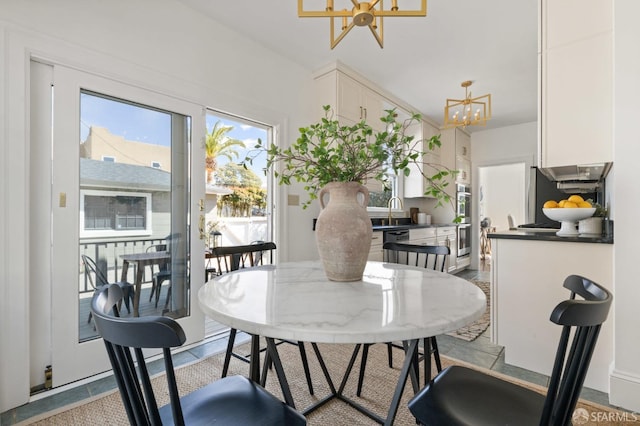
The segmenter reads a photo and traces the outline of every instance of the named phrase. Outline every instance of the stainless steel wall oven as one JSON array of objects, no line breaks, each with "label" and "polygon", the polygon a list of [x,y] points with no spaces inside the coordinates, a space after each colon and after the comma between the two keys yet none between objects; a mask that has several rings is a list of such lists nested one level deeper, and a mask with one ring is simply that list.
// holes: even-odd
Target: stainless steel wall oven
[{"label": "stainless steel wall oven", "polygon": [[457,257],[469,256],[471,251],[471,234],[472,224],[459,224],[457,231]]},{"label": "stainless steel wall oven", "polygon": [[456,198],[457,210],[456,212],[458,216],[462,216],[462,223],[471,223],[471,192],[470,186],[461,184],[456,184]]},{"label": "stainless steel wall oven", "polygon": [[457,231],[457,257],[469,256],[471,251],[471,190],[469,185],[460,184],[456,184],[456,199],[457,207],[456,212],[462,219]]}]

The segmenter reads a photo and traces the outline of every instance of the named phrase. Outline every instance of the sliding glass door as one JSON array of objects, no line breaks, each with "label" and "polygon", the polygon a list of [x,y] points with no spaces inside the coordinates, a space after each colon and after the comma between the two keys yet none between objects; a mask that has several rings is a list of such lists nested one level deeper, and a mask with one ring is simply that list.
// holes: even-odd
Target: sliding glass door
[{"label": "sliding glass door", "polygon": [[51,149],[50,210],[35,214],[41,221],[50,223],[50,238],[42,237],[51,247],[51,364],[54,387],[110,369],[104,346],[98,337],[88,310],[93,290],[106,282],[127,282],[133,290],[128,309],[123,307],[123,315],[167,315],[178,319],[185,328],[189,341],[199,341],[203,335],[203,317],[194,306],[197,289],[204,281],[204,191],[200,180],[191,177],[204,175],[203,146],[191,143],[204,135],[204,114],[198,106],[150,91],[61,66],[55,65],[53,69],[51,145],[47,147],[42,140],[35,149]]}]

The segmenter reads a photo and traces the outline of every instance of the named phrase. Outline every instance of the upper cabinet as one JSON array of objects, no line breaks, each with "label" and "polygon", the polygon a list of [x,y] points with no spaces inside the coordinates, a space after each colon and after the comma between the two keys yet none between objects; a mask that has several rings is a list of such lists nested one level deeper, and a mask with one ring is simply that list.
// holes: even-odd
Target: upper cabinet
[{"label": "upper cabinet", "polygon": [[431,176],[439,171],[431,165],[438,165],[442,163],[441,156],[441,148],[436,146],[434,150],[429,150],[428,141],[432,136],[439,134],[438,128],[425,121],[420,122],[422,128],[418,146],[415,148],[422,150],[425,154],[419,169],[416,165],[410,165],[411,171],[409,176],[405,177],[404,186],[404,196],[408,198],[425,197],[431,198],[424,194],[429,185],[425,176]]},{"label": "upper cabinet", "polygon": [[[441,156],[442,164],[453,170],[458,171],[454,182],[467,184],[471,184],[471,153],[470,136],[460,128],[456,127],[457,128],[443,129],[441,133],[441,141],[442,145],[441,150]],[[449,186],[455,188],[455,184]]]},{"label": "upper cabinet", "polygon": [[540,149],[539,166],[550,167],[612,162],[613,156],[613,0],[540,0],[540,23],[539,58],[541,83],[540,90]]},{"label": "upper cabinet", "polygon": [[385,100],[382,96],[364,84],[347,75],[338,69],[334,69],[317,77],[315,87],[316,91],[315,98],[319,101],[318,108],[325,105],[330,105],[340,121],[355,123],[364,120],[375,130],[382,131],[386,128],[384,123],[379,119],[385,115],[383,104]]},{"label": "upper cabinet", "polygon": [[[318,118],[325,115],[321,107],[325,105],[330,105],[339,120],[345,124],[358,122],[364,120],[376,131],[386,131],[386,124],[379,119],[387,115],[385,111],[395,109],[396,113],[396,121],[403,122],[411,117],[414,112],[409,106],[342,65],[334,64],[316,73],[314,81],[314,100]],[[416,148],[428,152],[428,145],[422,141],[439,133],[437,128],[422,120],[412,122],[404,133],[413,136],[417,144]],[[404,180],[404,196],[409,198],[414,197],[425,197],[426,181],[418,167],[412,167],[411,175]],[[440,163],[439,150],[427,154],[424,159],[424,163]],[[382,188],[381,183],[369,178],[365,184],[370,191],[380,192]],[[427,173],[435,174],[434,170],[428,170]]]},{"label": "upper cabinet", "polygon": [[375,92],[364,85],[337,71],[337,86],[338,90],[337,97],[337,107],[338,115],[354,122],[358,122],[364,120],[373,128],[377,130],[384,130],[384,125],[379,119],[384,116],[383,105],[383,98]]}]

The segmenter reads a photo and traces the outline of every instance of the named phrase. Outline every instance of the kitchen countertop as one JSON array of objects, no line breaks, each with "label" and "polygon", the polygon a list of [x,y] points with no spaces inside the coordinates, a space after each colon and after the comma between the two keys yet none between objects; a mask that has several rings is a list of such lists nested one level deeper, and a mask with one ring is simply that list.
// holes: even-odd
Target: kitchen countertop
[{"label": "kitchen countertop", "polygon": [[432,224],[434,223],[428,225],[424,224],[410,224],[388,225],[373,225],[372,227],[373,231],[385,231],[402,230],[406,230],[424,228],[447,227],[455,227],[458,225],[453,223],[443,224]]},{"label": "kitchen countertop", "polygon": [[569,242],[590,243],[613,244],[613,236],[593,235],[586,234],[575,236],[576,237],[557,236],[555,232],[551,231],[538,231],[516,230],[510,230],[508,231],[503,231],[488,233],[486,237],[496,239],[510,239],[531,240],[548,241]]},{"label": "kitchen countertop", "polygon": [[[371,218],[373,231],[383,231],[406,230],[425,228],[452,227],[456,227],[459,225],[455,223],[442,223],[420,224],[414,224],[410,223],[411,218],[393,218],[391,222],[395,223],[391,225],[386,224],[389,220],[386,218],[377,218]],[[317,219],[313,219],[313,229],[315,232],[316,223]]]}]

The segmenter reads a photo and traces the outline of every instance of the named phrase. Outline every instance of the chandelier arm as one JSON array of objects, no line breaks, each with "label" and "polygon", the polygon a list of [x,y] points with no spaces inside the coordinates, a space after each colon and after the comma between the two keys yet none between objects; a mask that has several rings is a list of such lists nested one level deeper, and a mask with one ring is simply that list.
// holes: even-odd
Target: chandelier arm
[{"label": "chandelier arm", "polygon": [[[331,49],[335,48],[335,47],[346,35],[355,25],[353,21],[352,21],[347,28],[342,31],[338,37],[334,40],[333,37],[333,32],[332,33],[331,45]],[[332,32],[333,28],[332,26]]]},{"label": "chandelier arm", "polygon": [[380,33],[379,35],[377,30],[373,28],[373,24],[369,24],[368,26],[379,45],[381,49],[382,48],[383,48],[382,25],[382,18],[379,18],[380,29]]}]

